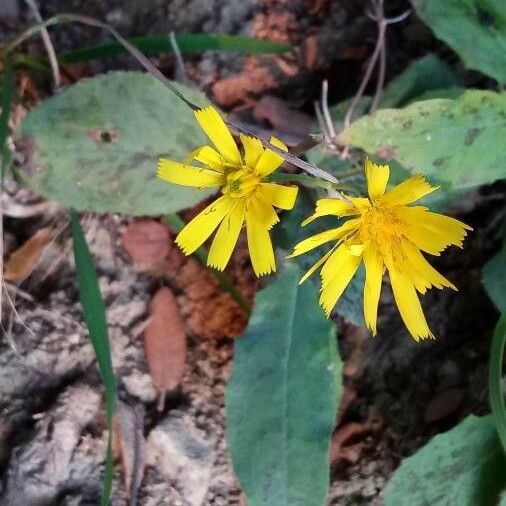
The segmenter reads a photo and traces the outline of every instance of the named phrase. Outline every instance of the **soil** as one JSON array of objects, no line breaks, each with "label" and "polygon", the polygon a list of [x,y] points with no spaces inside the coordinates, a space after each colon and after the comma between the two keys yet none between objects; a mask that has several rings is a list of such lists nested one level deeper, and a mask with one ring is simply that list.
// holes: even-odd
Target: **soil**
[{"label": "soil", "polygon": [[[133,459],[130,466],[145,469],[135,494],[140,505],[244,505],[228,456],[225,439],[224,394],[233,355],[233,337],[241,333],[246,318],[230,298],[218,290],[215,280],[196,260],[186,259],[173,247],[164,266],[155,273],[139,269],[123,247],[122,233],[133,220],[124,216],[86,216],[84,221],[106,304],[114,367],[121,401],[118,418],[123,439],[115,444],[117,460],[129,461],[125,454],[144,455]],[[450,211],[474,227],[465,251],[451,251],[436,266],[461,288],[459,292],[433,290],[423,302],[438,338],[418,345],[407,336],[388,290],[383,293],[379,337],[373,339],[361,329],[339,320],[338,342],[345,364],[345,392],[338,416],[331,460],[332,474],[329,505],[380,505],[384,485],[403,457],[411,454],[435,434],[449,429],[468,414],[487,412],[487,361],[493,323],[498,317],[480,282],[480,267],[495,253],[506,186],[498,184],[478,190]],[[43,226],[52,226],[59,234],[26,282],[9,289],[16,313],[4,297],[2,315],[7,330],[0,344],[0,471],[0,503],[6,505],[99,505],[107,432],[101,383],[82,316],[74,274],[66,211],[53,203],[45,203],[10,179],[3,199],[7,209],[22,208],[25,214],[5,213],[4,250],[7,255]],[[329,78],[331,102],[338,102],[355,92],[375,42],[375,24],[366,16],[367,1],[338,0],[189,0],[129,2],[118,0],[47,0],[40,5],[43,18],[62,12],[74,12],[103,19],[127,35],[196,32],[253,35],[291,43],[295,49],[289,56],[246,56],[212,53],[184,56],[189,77],[225,109],[239,111],[252,123],[259,98],[269,96],[306,115],[313,115],[312,102],[319,98],[322,79]],[[187,369],[180,387],[168,395],[160,411],[158,394],[147,369],[142,338],[150,299],[162,285],[174,290],[188,329]],[[457,67],[457,58],[434,38],[413,14],[408,21],[388,31],[387,78],[396,74],[413,59],[433,50]],[[50,29],[56,47],[59,52],[108,38],[103,33],[77,24]],[[230,273],[249,300],[258,286],[248,265],[244,243],[234,255]],[[70,69],[66,80],[118,68],[136,68],[130,58],[123,56]],[[234,318],[225,325],[191,320],[192,311],[198,304],[233,310]],[[129,504],[124,465],[116,465],[112,505]],[[21,4],[17,19],[10,20],[4,33],[5,38],[22,28],[30,17]],[[172,56],[163,56],[156,61],[169,76],[176,70]],[[388,1],[388,13],[397,14],[410,7],[408,1]],[[29,51],[43,53],[40,41],[29,42]],[[46,84],[36,83],[42,95],[50,92]]]}]

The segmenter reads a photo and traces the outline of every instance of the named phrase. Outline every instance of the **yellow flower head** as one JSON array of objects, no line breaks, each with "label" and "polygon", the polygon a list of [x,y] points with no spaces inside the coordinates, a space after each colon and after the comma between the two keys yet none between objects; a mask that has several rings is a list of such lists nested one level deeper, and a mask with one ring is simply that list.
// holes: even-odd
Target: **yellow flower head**
[{"label": "yellow flower head", "polygon": [[[275,260],[269,230],[280,220],[273,207],[288,210],[293,208],[299,188],[262,181],[282,164],[283,158],[269,149],[265,149],[259,139],[244,135],[240,136],[244,150],[241,154],[229,130],[217,110],[211,107],[195,111],[196,119],[215,147],[204,146],[191,153],[185,164],[166,159],[159,159],[157,176],[172,183],[195,187],[220,187],[222,195],[187,224],[177,237],[176,242],[186,255],[193,253],[217,230],[210,249],[207,264],[221,271],[226,267],[244,223],[246,225],[248,245],[253,268],[258,277],[275,271]],[[286,151],[286,147],[279,139],[271,138],[270,143]],[[190,165],[192,161],[200,162],[201,167]]]},{"label": "yellow flower head", "polygon": [[405,325],[415,340],[434,337],[427,324],[417,293],[424,294],[428,288],[457,288],[429,264],[422,252],[432,255],[439,255],[449,244],[462,247],[463,239],[471,228],[458,220],[430,211],[425,207],[408,205],[436,190],[421,176],[413,176],[386,192],[390,169],[387,165],[379,166],[366,159],[365,169],[369,198],[325,198],[317,201],[315,213],[303,222],[303,226],[322,216],[350,217],[342,226],[322,232],[297,244],[291,256],[297,256],[330,241],[337,241],[333,248],[311,268],[301,280],[301,283],[321,267],[322,284],[320,302],[328,316],[363,260],[366,274],[364,292],[364,315],[367,326],[375,336],[377,325],[377,311],[384,270],[388,271],[395,300]]}]

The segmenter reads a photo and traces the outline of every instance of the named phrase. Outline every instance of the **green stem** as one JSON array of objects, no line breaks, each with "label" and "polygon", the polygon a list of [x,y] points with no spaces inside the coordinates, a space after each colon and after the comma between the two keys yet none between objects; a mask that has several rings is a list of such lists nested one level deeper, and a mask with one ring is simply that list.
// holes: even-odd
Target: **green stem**
[{"label": "green stem", "polygon": [[[237,288],[231,279],[224,273],[211,268],[210,270],[217,280],[221,289],[229,293],[230,295],[244,311],[249,316],[251,313],[251,305],[249,302]],[[185,223],[176,212],[165,216],[167,223],[172,226],[175,230],[177,232],[181,231],[184,227]],[[195,253],[200,262],[205,266],[207,260],[208,252],[204,247],[200,247]]]},{"label": "green stem", "polygon": [[502,370],[505,344],[506,342],[506,309],[502,314],[496,326],[491,346],[489,365],[489,390],[490,402],[494,419],[499,437],[506,454],[506,408],[502,386]]}]

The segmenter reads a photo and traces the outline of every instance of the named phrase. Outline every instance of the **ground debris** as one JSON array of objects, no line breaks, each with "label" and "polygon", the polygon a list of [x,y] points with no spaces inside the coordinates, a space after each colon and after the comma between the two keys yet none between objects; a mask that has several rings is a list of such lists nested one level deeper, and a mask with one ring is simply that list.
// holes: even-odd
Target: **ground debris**
[{"label": "ground debris", "polygon": [[6,281],[13,282],[20,282],[27,278],[34,269],[42,254],[43,249],[47,246],[53,235],[53,231],[51,227],[46,227],[40,229],[19,248],[11,254],[5,266],[4,277]]},{"label": "ground debris", "polygon": [[209,434],[205,434],[196,427],[193,419],[181,412],[174,411],[169,415],[148,435],[146,447],[146,464],[156,471],[164,481],[169,490],[166,498],[167,504],[171,504],[171,498],[173,494],[169,489],[176,489],[185,500],[184,504],[195,506],[202,505],[210,484],[212,467],[215,457],[215,440]]},{"label": "ground debris", "polygon": [[[68,480],[71,472],[73,455],[80,440],[84,427],[96,417],[100,406],[101,397],[98,392],[85,385],[77,385],[68,389],[61,395],[53,409],[38,416],[33,437],[24,444],[17,448],[11,463],[2,502],[6,506],[16,506],[23,504],[34,506],[54,505],[57,497]],[[89,476],[81,475],[82,484],[89,483]]]}]

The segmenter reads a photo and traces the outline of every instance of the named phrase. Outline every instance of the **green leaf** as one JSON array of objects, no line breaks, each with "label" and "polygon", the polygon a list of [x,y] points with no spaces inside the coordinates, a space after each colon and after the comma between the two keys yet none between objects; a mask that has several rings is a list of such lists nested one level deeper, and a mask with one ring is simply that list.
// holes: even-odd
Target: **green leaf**
[{"label": "green leaf", "polygon": [[116,387],[112,364],[104,302],[100,290],[96,270],[78,217],[75,211],[71,209],[71,223],[76,274],[81,302],[83,309],[84,317],[98,364],[99,370],[106,392],[107,423],[109,432],[102,499],[102,506],[108,505],[112,484],[113,471],[112,446],[113,418],[116,400]]},{"label": "green leaf", "polygon": [[[211,194],[213,190],[202,190],[166,183],[156,177],[157,158],[164,156],[182,162],[194,148],[206,143],[206,138],[198,125],[190,108],[150,75],[133,72],[114,72],[89,79],[85,79],[47,100],[29,113],[20,130],[28,161],[19,173],[27,183],[46,197],[59,201],[78,210],[101,212],[117,212],[135,215],[154,215],[171,213],[192,206]],[[192,101],[203,106],[210,104],[202,93],[176,85]]]},{"label": "green leaf", "polygon": [[418,15],[434,30],[435,34],[457,52],[467,67],[473,69],[478,70],[502,83],[506,83],[506,3],[502,0],[412,0]]},{"label": "green leaf", "polygon": [[439,99],[416,102],[402,109],[388,109],[377,111],[374,115],[363,117],[351,125],[339,135],[339,142],[362,148],[368,153],[383,159],[395,159],[404,167],[414,173],[421,173],[451,185],[452,189],[467,188],[492,182],[506,176],[506,153],[501,148],[506,137],[506,93],[496,93],[489,91],[470,90],[455,100]]},{"label": "green leaf", "polygon": [[434,54],[429,54],[419,59],[414,61],[400,74],[389,83],[385,89],[380,101],[380,108],[401,107],[417,99],[420,95],[428,93],[447,93],[446,89],[450,88],[459,87],[460,82],[450,67],[442,60]]},{"label": "green leaf", "polygon": [[500,251],[484,265],[482,272],[482,280],[488,294],[500,312],[501,311],[506,311],[506,242],[505,241]]},{"label": "green leaf", "polygon": [[[382,95],[379,104],[380,108],[400,107],[406,105],[424,94],[431,94],[430,98],[453,98],[461,93],[460,82],[448,65],[435,55],[429,54],[419,59],[414,61],[402,72],[388,83]],[[340,171],[350,167],[349,161],[339,159],[335,154],[330,155],[323,150],[321,145],[307,152],[308,161],[339,176]],[[330,113],[338,132],[342,130],[344,117],[351,103],[351,98],[330,107]],[[367,114],[372,100],[370,96],[364,96],[359,100],[353,116],[354,120]]]},{"label": "green leaf", "polygon": [[249,506],[320,506],[324,503],[329,483],[328,450],[338,402],[342,392],[341,379],[342,364],[337,354],[334,327],[317,306],[317,290],[310,283],[299,286],[300,271],[293,265],[288,265],[282,274],[272,283],[257,294],[256,303],[246,334],[236,341],[233,373],[226,394],[227,424],[228,443],[235,472],[246,495]]},{"label": "green leaf", "polygon": [[467,506],[490,506],[498,504],[499,494],[506,484],[505,468],[506,462],[491,416],[481,417],[470,416],[449,431],[436,436],[426,445],[412,456],[405,459],[385,489],[385,506],[427,506],[446,506],[450,505]]},{"label": "green leaf", "polygon": [[[282,53],[290,50],[290,46],[286,44],[243,36],[216,34],[180,34],[174,36],[180,52],[198,52],[210,50],[234,52],[251,54],[274,53]],[[124,48],[121,44],[114,42],[99,44],[72,51],[58,55],[59,63],[64,64],[83,62],[95,59],[99,59],[125,52]],[[172,46],[168,35],[135,37],[127,40],[148,56],[172,51]]]},{"label": "green leaf", "polygon": [[502,374],[504,351],[506,340],[506,308],[495,328],[490,352],[489,373],[489,383],[490,401],[493,415],[497,430],[505,452],[506,454],[506,408],[502,384]]}]

